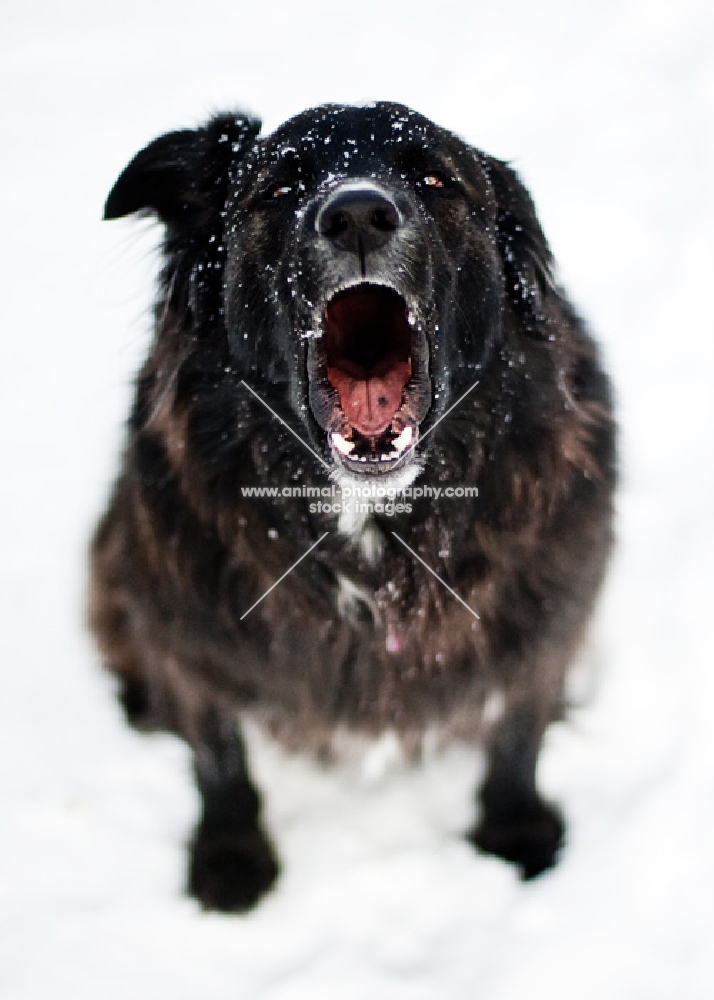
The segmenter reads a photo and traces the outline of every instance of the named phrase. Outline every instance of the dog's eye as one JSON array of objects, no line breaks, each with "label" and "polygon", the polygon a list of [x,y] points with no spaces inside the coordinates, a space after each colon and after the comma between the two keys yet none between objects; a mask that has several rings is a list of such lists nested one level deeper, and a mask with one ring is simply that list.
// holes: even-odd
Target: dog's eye
[{"label": "dog's eye", "polygon": [[424,192],[445,193],[452,193],[456,186],[454,179],[448,173],[438,170],[430,170],[422,174],[417,174],[416,187]]},{"label": "dog's eye", "polygon": [[263,196],[265,200],[270,201],[278,200],[291,194],[294,190],[294,186],[286,183],[275,183],[271,185],[264,191]]}]

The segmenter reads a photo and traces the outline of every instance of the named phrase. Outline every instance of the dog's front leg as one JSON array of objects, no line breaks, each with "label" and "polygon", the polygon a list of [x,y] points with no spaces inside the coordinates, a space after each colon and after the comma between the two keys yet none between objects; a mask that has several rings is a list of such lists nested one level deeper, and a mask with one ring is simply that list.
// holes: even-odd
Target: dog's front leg
[{"label": "dog's front leg", "polygon": [[204,908],[235,912],[244,911],[253,906],[275,881],[279,869],[272,846],[260,824],[260,798],[249,777],[244,746],[235,717],[231,713],[212,708],[202,712],[192,739],[196,780],[202,803],[202,814],[190,845],[188,891],[200,901]]},{"label": "dog's front leg", "polygon": [[517,864],[523,879],[532,879],[554,864],[563,841],[565,826],[559,811],[541,798],[536,786],[536,765],[544,731],[553,714],[542,710],[536,702],[518,702],[507,707],[502,717],[493,727],[487,743],[488,762],[486,775],[479,794],[482,811],[478,825],[467,835],[473,844],[481,850]]}]

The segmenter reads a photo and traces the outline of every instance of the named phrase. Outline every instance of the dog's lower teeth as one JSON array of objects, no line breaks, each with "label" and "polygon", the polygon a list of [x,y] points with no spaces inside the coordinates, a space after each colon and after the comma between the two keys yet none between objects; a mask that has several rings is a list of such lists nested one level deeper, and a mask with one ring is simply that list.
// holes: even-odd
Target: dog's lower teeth
[{"label": "dog's lower teeth", "polygon": [[331,432],[330,439],[333,446],[342,456],[361,463],[390,462],[397,460],[407,449],[413,440],[413,428],[408,426],[391,442],[390,451],[385,453],[373,453],[365,455],[358,455],[354,453],[357,445],[357,441],[352,441],[336,431]]}]

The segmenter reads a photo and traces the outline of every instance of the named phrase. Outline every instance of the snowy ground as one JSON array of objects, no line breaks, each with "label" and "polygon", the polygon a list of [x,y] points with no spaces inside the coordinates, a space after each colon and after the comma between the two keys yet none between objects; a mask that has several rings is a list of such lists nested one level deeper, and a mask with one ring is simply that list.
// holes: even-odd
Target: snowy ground
[{"label": "snowy ground", "polygon": [[[0,18],[2,263],[1,492],[3,685],[0,703],[0,995],[8,1000],[228,1000],[363,1000],[536,1000],[698,1000],[714,996],[714,755],[711,621],[714,508],[711,287],[714,153],[714,25],[709,0],[506,0],[496,3],[303,0],[296,4],[125,0],[121,5],[5,0]],[[418,771],[324,773],[252,737],[251,751],[286,870],[277,891],[247,919],[203,915],[182,895],[183,845],[196,809],[185,748],[169,738],[143,739],[125,729],[81,625],[84,546],[116,465],[132,373],[145,347],[155,234],[138,223],[100,224],[102,200],[121,167],[142,144],[165,129],[195,123],[213,109],[241,104],[262,114],[269,129],[310,103],[400,99],[495,154],[512,160],[530,185],[568,287],[598,334],[616,382],[623,433],[618,550],[586,656],[589,702],[570,724],[551,731],[542,763],[542,785],[563,803],[570,821],[569,847],[558,870],[526,887],[499,861],[476,857],[457,835],[467,824],[476,761],[458,746]]]}]

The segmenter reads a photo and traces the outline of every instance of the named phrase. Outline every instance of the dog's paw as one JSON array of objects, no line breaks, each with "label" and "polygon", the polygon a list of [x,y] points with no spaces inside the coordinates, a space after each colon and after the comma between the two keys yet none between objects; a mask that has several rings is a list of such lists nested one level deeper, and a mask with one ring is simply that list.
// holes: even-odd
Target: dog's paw
[{"label": "dog's paw", "polygon": [[467,839],[481,851],[498,856],[517,865],[523,880],[533,879],[555,864],[564,841],[565,825],[558,809],[539,800],[519,812],[506,815],[486,814],[478,826],[467,835]]},{"label": "dog's paw", "polygon": [[117,697],[124,711],[128,723],[141,732],[154,732],[161,728],[161,720],[157,718],[152,706],[148,687],[143,679],[132,673],[121,678]]},{"label": "dog's paw", "polygon": [[242,912],[250,909],[273,884],[277,878],[279,867],[270,843],[262,832],[257,827],[244,832],[225,830],[211,831],[199,828],[190,847],[188,882],[188,892],[200,902],[204,909],[217,910],[227,912]]}]

